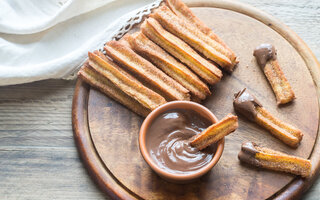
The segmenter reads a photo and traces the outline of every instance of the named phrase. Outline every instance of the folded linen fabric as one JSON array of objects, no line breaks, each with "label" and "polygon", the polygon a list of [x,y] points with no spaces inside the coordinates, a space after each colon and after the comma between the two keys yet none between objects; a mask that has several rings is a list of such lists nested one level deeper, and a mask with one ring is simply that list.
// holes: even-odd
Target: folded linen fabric
[{"label": "folded linen fabric", "polygon": [[87,52],[101,48],[105,42],[112,39],[115,35],[120,34],[126,31],[123,27],[134,24],[141,19],[143,15],[150,13],[151,9],[159,5],[161,1],[147,0],[92,0],[88,1],[84,0],[50,0],[46,1],[36,0],[23,1],[15,0],[2,0],[0,6],[0,85],[8,85],[24,83],[53,78],[63,78],[67,77],[78,69],[87,57]]}]

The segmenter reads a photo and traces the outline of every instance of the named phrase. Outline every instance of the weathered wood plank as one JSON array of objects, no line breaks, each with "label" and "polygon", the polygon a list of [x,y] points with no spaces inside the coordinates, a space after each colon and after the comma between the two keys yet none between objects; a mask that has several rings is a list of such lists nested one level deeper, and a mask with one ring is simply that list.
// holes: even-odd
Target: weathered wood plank
[{"label": "weathered wood plank", "polygon": [[0,147],[0,168],[1,174],[0,189],[1,199],[105,199],[106,196],[87,178],[87,173],[81,162],[79,162],[78,154],[76,148],[50,147],[25,147]]},{"label": "weathered wood plank", "polygon": [[75,81],[49,80],[29,84],[4,87],[0,87],[0,181],[0,193],[1,199],[105,199],[109,198],[99,190],[90,178],[79,157],[74,142],[71,123],[71,107]]}]

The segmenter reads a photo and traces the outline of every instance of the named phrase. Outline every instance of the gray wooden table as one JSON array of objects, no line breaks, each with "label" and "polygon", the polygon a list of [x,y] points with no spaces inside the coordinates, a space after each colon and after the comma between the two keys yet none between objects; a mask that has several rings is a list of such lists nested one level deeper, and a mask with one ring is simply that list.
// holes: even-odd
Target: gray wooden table
[{"label": "gray wooden table", "polygon": [[[75,81],[53,80],[47,80],[33,83],[14,86],[0,87],[0,199],[109,199],[107,195],[103,194],[91,179],[79,158],[73,137],[71,121],[71,107]],[[320,58],[320,0],[259,0],[240,0],[244,3],[248,3],[277,17],[290,27],[307,43],[319,60]],[[305,195],[304,199],[320,199],[320,178]]]}]

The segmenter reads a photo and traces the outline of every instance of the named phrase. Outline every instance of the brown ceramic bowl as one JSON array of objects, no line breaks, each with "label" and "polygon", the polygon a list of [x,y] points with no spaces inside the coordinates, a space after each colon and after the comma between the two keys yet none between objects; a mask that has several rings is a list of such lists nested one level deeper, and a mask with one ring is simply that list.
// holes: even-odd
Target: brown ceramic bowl
[{"label": "brown ceramic bowl", "polygon": [[139,138],[139,145],[141,153],[144,159],[153,170],[161,177],[168,181],[176,183],[187,183],[196,180],[208,172],[213,168],[220,158],[222,154],[224,147],[224,139],[221,139],[217,144],[216,151],[211,161],[206,165],[199,170],[195,171],[194,173],[182,174],[176,174],[170,173],[160,168],[150,156],[148,151],[146,147],[146,134],[148,134],[148,129],[151,124],[156,117],[165,112],[172,109],[186,109],[193,110],[214,123],[218,121],[215,115],[209,110],[205,107],[197,103],[192,102],[188,101],[172,101],[161,106],[156,109],[149,114],[144,121],[140,129]]}]

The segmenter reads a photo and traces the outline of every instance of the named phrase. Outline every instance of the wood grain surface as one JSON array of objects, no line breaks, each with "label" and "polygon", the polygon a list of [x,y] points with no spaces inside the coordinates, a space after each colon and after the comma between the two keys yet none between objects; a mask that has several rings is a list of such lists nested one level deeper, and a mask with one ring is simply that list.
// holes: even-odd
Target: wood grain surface
[{"label": "wood grain surface", "polygon": [[[108,196],[103,194],[89,177],[80,160],[73,139],[71,123],[71,103],[74,90],[75,81],[50,80],[16,86],[0,87],[0,193],[1,199],[108,199]],[[318,38],[320,34],[319,26],[320,22],[320,2],[316,0],[304,1],[268,1],[242,0],[242,2],[248,3],[270,13],[291,27],[309,46],[318,58],[320,58],[320,42]],[[320,183],[319,179],[303,198],[306,199],[317,199],[320,195]]]}]

